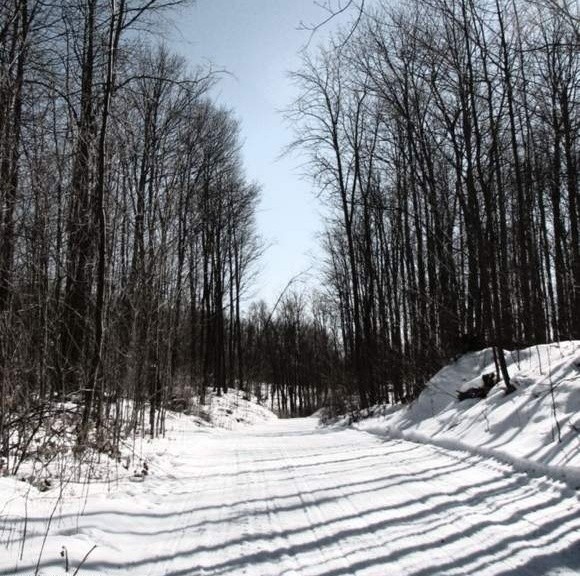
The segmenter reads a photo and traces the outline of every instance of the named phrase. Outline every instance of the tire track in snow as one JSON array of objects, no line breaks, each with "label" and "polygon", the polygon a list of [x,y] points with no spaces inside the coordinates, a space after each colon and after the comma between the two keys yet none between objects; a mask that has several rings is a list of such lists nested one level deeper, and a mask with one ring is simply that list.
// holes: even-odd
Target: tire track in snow
[{"label": "tire track in snow", "polygon": [[[194,512],[193,508],[186,512],[191,503],[189,498],[183,498],[178,510],[173,516],[174,520],[170,524],[168,529],[170,533],[179,535],[171,540],[173,541],[168,548],[166,538],[160,538],[155,547],[154,558],[165,558],[160,564],[153,560],[150,568],[147,573],[147,576],[163,576],[171,574],[171,570],[174,564]],[[168,477],[173,476],[169,481],[173,484],[182,488],[185,487],[185,483],[173,474],[168,474]],[[199,481],[200,473],[198,468],[195,480]],[[171,491],[169,490],[162,495],[166,497],[171,495]]]},{"label": "tire track in snow", "polygon": [[[291,458],[286,449],[282,448],[280,450],[287,472],[292,472],[291,477],[296,488],[296,492],[303,505],[303,511],[310,524],[310,529],[315,537],[314,542],[331,540],[334,534],[326,527],[330,520],[311,495],[314,491],[309,482],[302,477],[291,463]],[[318,546],[321,556],[328,558],[324,564],[329,566],[338,565],[337,568],[349,571],[350,564],[349,559],[352,555],[352,551],[346,549],[338,539],[329,547]],[[351,504],[352,518],[351,525],[362,530],[363,526],[358,516],[359,510],[353,506],[345,492],[339,489],[334,505],[335,509],[346,511],[346,507],[342,502],[346,500]],[[375,546],[370,535],[358,536],[360,542],[364,540],[368,547]],[[335,553],[329,557],[329,553],[333,548]]]},{"label": "tire track in snow", "polygon": [[[259,500],[259,495],[273,494],[271,477],[259,465],[256,468],[245,473],[247,477],[246,484],[251,498],[247,498],[244,506],[246,513],[247,533],[251,542],[243,545],[243,554],[254,558],[261,554],[268,570],[264,575],[271,574],[272,568],[285,576],[302,576],[302,566],[298,563],[297,559],[289,554],[291,548],[285,536],[271,498],[264,498],[265,513],[260,511],[256,504]],[[243,573],[245,574],[252,569],[251,565],[246,565]],[[259,542],[259,549],[255,550],[255,539]],[[263,536],[269,534],[268,539]],[[278,557],[275,556],[278,550]],[[277,567],[272,566],[273,562]]]}]

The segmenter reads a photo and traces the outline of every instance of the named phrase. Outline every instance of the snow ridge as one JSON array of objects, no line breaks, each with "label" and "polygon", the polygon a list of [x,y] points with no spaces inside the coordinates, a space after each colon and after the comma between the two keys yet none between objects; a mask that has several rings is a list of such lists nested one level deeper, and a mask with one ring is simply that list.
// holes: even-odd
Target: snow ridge
[{"label": "snow ridge", "polygon": [[491,349],[467,354],[438,372],[428,383],[422,394],[408,406],[376,407],[369,412],[371,416],[353,425],[357,429],[376,434],[478,455],[510,464],[514,469],[532,474],[540,474],[561,481],[576,489],[580,487],[580,341],[569,341],[556,344],[537,346],[514,352],[506,352],[509,372],[517,391],[507,396],[501,382],[493,388],[486,399],[457,401],[457,392],[482,385],[481,376],[494,371],[493,354]]}]

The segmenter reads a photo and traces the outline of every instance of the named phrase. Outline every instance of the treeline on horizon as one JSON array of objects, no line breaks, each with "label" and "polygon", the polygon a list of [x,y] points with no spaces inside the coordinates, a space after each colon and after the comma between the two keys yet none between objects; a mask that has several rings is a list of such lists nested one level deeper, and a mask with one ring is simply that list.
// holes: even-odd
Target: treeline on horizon
[{"label": "treeline on horizon", "polygon": [[247,305],[263,246],[254,224],[260,188],[244,175],[238,120],[210,98],[217,76],[211,69],[191,69],[165,46],[152,45],[150,32],[178,1],[85,0],[63,3],[15,0],[0,4],[0,457],[13,472],[26,455],[53,440],[57,420],[69,422],[79,454],[88,446],[115,453],[123,436],[138,429],[153,435],[163,433],[166,409],[187,409],[193,396],[203,403],[209,389],[221,394],[232,387],[256,394],[283,416],[308,414],[325,404],[337,411],[411,399],[438,368],[461,351],[488,346],[509,348],[580,337],[580,266],[578,176],[578,21],[565,5],[517,0],[412,0],[396,4],[380,1],[365,9],[354,26],[322,48],[311,49],[294,77],[300,95],[287,113],[297,129],[292,149],[306,154],[316,190],[327,206],[322,289],[312,295],[289,290],[270,308],[262,302]]}]

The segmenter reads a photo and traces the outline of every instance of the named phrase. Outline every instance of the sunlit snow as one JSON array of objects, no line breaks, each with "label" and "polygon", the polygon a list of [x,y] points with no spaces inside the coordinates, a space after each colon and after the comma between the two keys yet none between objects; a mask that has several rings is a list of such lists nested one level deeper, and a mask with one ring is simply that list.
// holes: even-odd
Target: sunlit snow
[{"label": "sunlit snow", "polygon": [[[395,575],[416,576],[473,574],[480,575],[572,575],[580,572],[580,520],[578,494],[566,473],[578,464],[578,433],[573,434],[580,392],[577,343],[566,348],[546,347],[534,358],[532,350],[521,354],[519,367],[510,364],[519,390],[506,398],[500,384],[486,400],[460,403],[448,396],[459,386],[473,385],[491,366],[486,351],[465,357],[438,374],[422,398],[411,406],[378,415],[357,426],[367,431],[344,427],[321,427],[316,418],[281,420],[235,395],[215,400],[212,414],[235,420],[236,426],[202,426],[198,417],[171,415],[166,438],[143,443],[141,457],[149,466],[149,473],[141,483],[125,475],[116,483],[71,484],[42,493],[15,478],[0,479],[0,508],[2,516],[2,546],[0,550],[0,575],[33,574],[39,560],[39,575],[65,575],[65,555],[72,574],[89,552],[78,574],[89,576],[112,574],[192,576],[197,575],[300,576]],[[555,398],[563,442],[554,441],[554,414],[547,396],[550,377],[558,392]]]}]

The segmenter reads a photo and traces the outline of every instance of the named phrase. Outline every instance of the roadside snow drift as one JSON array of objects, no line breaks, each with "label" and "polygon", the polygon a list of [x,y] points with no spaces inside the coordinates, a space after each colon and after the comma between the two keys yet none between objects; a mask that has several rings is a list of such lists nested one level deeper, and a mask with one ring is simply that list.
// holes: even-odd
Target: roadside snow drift
[{"label": "roadside snow drift", "polygon": [[574,487],[580,487],[580,341],[572,341],[533,347],[513,353],[506,352],[509,373],[516,392],[506,396],[503,382],[498,383],[485,399],[457,401],[457,391],[482,386],[482,375],[495,371],[492,349],[488,349],[463,356],[437,373],[429,382],[417,400],[404,407],[378,407],[371,412],[374,416],[355,424],[358,429],[419,442],[428,442],[445,448],[464,450],[509,462],[520,470],[530,470],[566,480]]},{"label": "roadside snow drift", "polygon": [[258,403],[257,399],[253,396],[249,396],[244,392],[236,390],[231,390],[226,394],[218,395],[212,392],[208,397],[205,404],[195,410],[200,415],[211,425],[227,429],[237,429],[241,427],[271,421],[277,419],[276,415],[271,411]]}]

